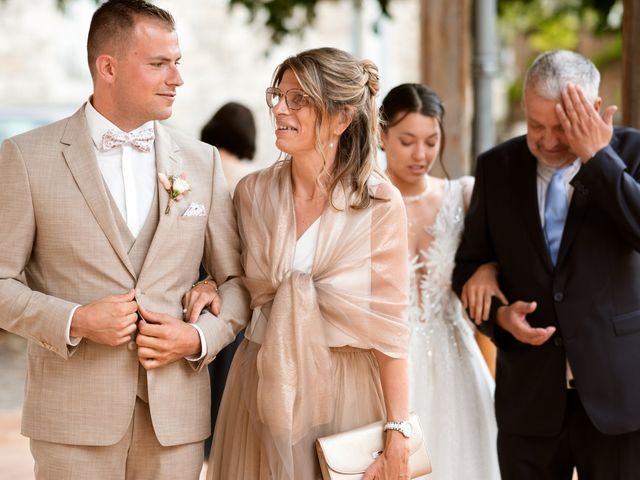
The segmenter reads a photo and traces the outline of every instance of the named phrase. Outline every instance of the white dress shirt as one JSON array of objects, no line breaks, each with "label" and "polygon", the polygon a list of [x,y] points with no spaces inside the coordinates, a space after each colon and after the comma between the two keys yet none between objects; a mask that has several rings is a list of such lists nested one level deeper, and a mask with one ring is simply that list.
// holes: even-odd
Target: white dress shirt
[{"label": "white dress shirt", "polygon": [[[153,144],[149,152],[143,152],[129,144],[124,144],[106,151],[101,148],[103,134],[109,130],[122,131],[94,109],[91,103],[87,102],[85,112],[99,167],[110,193],[129,229],[133,236],[137,237],[145,222],[153,202],[157,182],[156,175],[155,149]],[[148,129],[153,129],[153,122],[149,121],[132,132]]]},{"label": "white dress shirt", "polygon": [[[153,143],[149,152],[143,152],[129,144],[124,144],[105,151],[102,147],[102,136],[109,130],[122,131],[97,111],[88,100],[85,109],[85,113],[99,168],[110,193],[129,229],[133,236],[137,237],[147,218],[153,203],[157,181],[157,173],[155,155],[155,147]],[[200,327],[194,324],[190,324],[198,331],[202,347],[201,354],[197,357],[189,357],[188,360],[197,361],[204,357],[206,353],[206,340]],[[68,321],[66,339],[68,345],[74,346],[80,343],[81,338],[71,337],[70,332],[72,317],[78,307],[77,305],[71,313]],[[136,132],[154,127],[153,121],[149,121],[131,132]]]}]

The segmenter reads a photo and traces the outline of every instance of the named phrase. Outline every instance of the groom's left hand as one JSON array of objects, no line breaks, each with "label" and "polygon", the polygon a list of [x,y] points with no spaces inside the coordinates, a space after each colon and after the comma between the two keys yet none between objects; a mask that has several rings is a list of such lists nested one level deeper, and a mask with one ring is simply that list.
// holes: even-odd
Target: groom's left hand
[{"label": "groom's left hand", "polygon": [[187,357],[200,354],[201,344],[199,334],[195,328],[181,320],[168,315],[147,310],[139,305],[138,310],[142,318],[138,321],[138,333],[136,340],[138,347],[138,357],[140,362],[146,370],[157,368]]}]

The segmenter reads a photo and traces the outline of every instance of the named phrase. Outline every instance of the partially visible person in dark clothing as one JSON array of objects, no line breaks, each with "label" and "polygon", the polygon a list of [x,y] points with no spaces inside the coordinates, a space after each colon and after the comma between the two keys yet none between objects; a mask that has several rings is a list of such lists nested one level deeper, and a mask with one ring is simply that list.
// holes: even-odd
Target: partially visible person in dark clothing
[{"label": "partially visible person in dark clothing", "polygon": [[249,109],[243,105],[235,102],[229,102],[222,106],[202,129],[201,134],[201,141],[217,147],[220,153],[223,169],[229,188],[232,194],[239,180],[254,169],[249,161],[254,159],[256,144],[256,128],[253,115]]},{"label": "partially visible person in dark clothing", "polygon": [[[254,158],[256,146],[256,128],[253,115],[249,109],[243,105],[235,102],[230,102],[223,105],[213,116],[201,131],[201,141],[217,147],[221,158],[223,170],[229,189],[232,194],[238,181],[253,170],[250,160]],[[223,349],[208,367],[211,381],[211,410],[212,432],[214,428],[228,372],[235,352],[244,337],[243,330],[232,343]],[[205,442],[205,458],[208,458],[211,447],[212,435]],[[205,272],[201,271],[201,279],[205,278]]]}]

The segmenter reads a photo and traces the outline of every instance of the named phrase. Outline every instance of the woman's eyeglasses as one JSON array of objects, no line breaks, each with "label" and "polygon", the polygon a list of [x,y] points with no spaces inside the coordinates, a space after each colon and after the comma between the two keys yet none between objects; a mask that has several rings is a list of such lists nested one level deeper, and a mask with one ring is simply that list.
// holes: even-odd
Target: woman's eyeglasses
[{"label": "woman's eyeglasses", "polygon": [[273,108],[284,98],[286,105],[289,110],[298,110],[309,104],[308,95],[303,91],[299,89],[291,89],[286,92],[282,92],[278,87],[270,87],[266,89],[266,102],[269,108]]}]

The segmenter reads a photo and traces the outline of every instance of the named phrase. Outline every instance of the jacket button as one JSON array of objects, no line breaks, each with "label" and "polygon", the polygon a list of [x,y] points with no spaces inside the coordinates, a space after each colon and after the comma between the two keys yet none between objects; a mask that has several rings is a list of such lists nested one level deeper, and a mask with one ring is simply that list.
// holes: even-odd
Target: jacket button
[{"label": "jacket button", "polygon": [[127,349],[130,351],[134,351],[135,350],[137,346],[135,341],[134,340],[130,340],[127,345]]},{"label": "jacket button", "polygon": [[556,292],[553,297],[556,302],[561,302],[564,298],[564,296],[562,292]]},{"label": "jacket button", "polygon": [[554,345],[557,347],[561,347],[563,345],[563,341],[561,337],[555,337],[553,341]]}]

